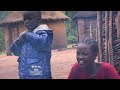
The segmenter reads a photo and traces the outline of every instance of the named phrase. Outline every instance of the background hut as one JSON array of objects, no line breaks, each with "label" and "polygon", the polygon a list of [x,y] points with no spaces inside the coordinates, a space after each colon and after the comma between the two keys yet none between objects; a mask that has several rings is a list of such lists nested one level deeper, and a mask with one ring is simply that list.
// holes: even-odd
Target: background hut
[{"label": "background hut", "polygon": [[73,20],[74,20],[76,24],[76,28],[78,32],[78,42],[80,42],[82,40],[87,37],[88,38],[95,38],[96,40],[96,36],[97,32],[96,34],[97,27],[97,23],[96,25],[97,21],[97,15],[96,11],[79,11],[78,13],[73,16]]},{"label": "background hut", "polygon": [[[53,38],[52,49],[56,49],[65,48],[67,47],[66,32],[66,27],[64,23],[64,21],[69,19],[69,17],[65,15],[60,11],[42,11],[42,23],[43,23],[47,24],[49,28],[53,30],[53,34],[54,36]],[[23,16],[23,11],[13,11],[8,15],[7,15],[5,19],[0,22],[0,26],[4,28],[3,29],[5,40],[6,49],[7,55],[11,55],[10,48],[10,47],[13,42],[19,35],[19,34],[25,30],[26,30],[25,25],[24,27],[23,19],[22,14]]]}]

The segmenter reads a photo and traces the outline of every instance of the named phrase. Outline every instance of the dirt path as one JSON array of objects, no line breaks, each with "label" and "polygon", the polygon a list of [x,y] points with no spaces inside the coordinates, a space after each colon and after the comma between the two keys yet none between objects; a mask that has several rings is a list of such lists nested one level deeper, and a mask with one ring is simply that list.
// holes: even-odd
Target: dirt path
[{"label": "dirt path", "polygon": [[[53,79],[67,79],[69,73],[73,63],[76,61],[75,52],[77,51],[74,49],[66,49],[68,50],[58,51],[52,51],[51,66],[52,75]],[[17,60],[17,57],[13,56],[7,56],[3,55],[1,56],[0,57],[0,79],[18,79],[18,71],[17,67],[18,69],[18,64],[16,60]]]}]

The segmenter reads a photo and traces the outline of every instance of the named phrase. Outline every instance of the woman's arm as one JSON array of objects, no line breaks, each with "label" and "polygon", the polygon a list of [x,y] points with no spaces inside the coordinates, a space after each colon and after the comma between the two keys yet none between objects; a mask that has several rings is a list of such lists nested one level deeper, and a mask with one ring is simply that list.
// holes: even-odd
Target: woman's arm
[{"label": "woman's arm", "polygon": [[72,67],[68,76],[68,79],[77,79],[75,78],[79,75],[76,74],[78,74],[77,70],[78,66],[76,62]]},{"label": "woman's arm", "polygon": [[105,69],[106,74],[105,77],[106,75],[105,79],[120,79],[120,77],[118,73],[114,67],[110,64],[109,64],[107,65],[106,66],[106,71]]}]

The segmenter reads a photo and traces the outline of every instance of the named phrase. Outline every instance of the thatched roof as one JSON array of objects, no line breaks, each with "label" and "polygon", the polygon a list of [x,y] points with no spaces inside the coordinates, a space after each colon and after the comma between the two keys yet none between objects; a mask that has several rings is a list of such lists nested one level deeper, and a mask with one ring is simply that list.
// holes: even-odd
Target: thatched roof
[{"label": "thatched roof", "polygon": [[97,11],[79,11],[78,13],[73,16],[73,20],[81,18],[93,17],[97,16]]},{"label": "thatched roof", "polygon": [[[68,20],[69,18],[69,17],[65,15],[60,11],[41,11],[42,13],[42,20],[45,21],[49,21],[62,20]],[[24,11],[13,11],[8,15],[7,15],[5,19],[0,21],[0,25],[11,23],[22,22],[23,20],[23,16],[22,18],[23,12]]]}]

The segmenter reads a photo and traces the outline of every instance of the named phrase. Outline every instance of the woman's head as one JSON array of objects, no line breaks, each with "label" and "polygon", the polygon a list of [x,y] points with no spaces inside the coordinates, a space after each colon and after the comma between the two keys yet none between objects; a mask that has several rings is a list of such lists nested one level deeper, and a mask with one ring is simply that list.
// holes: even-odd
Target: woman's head
[{"label": "woman's head", "polygon": [[79,66],[83,66],[83,67],[91,63],[95,63],[94,62],[98,53],[98,46],[96,40],[92,39],[85,39],[77,45],[77,55],[76,55],[78,63],[81,65]]},{"label": "woman's head", "polygon": [[81,43],[88,45],[89,45],[92,52],[94,55],[96,53],[97,55],[98,51],[98,44],[96,40],[94,39],[84,39]]},{"label": "woman's head", "polygon": [[26,27],[29,31],[33,31],[37,26],[38,28],[39,22],[41,19],[41,12],[39,11],[24,11],[23,15],[24,23]]}]

